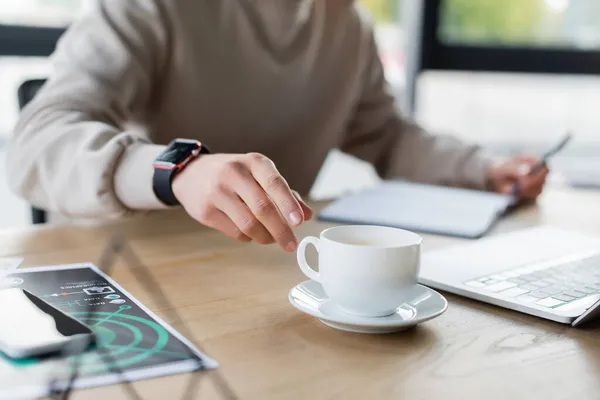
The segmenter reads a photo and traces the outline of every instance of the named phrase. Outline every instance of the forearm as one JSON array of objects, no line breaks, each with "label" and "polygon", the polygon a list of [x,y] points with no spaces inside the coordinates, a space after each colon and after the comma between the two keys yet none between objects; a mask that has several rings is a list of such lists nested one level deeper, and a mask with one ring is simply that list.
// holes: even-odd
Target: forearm
[{"label": "forearm", "polygon": [[411,180],[420,182],[444,185],[467,187],[485,190],[488,186],[487,182],[491,159],[479,146],[461,141],[455,137],[447,135],[434,135],[427,132],[415,124],[401,121],[388,125],[390,140],[389,144],[385,146],[385,150],[378,167],[380,174],[386,178],[402,177]]},{"label": "forearm", "polygon": [[142,122],[148,114],[155,86],[159,84],[165,66],[168,62],[169,35],[165,3],[161,0],[141,0],[133,1],[101,0],[96,3],[96,9],[74,24],[61,39],[52,58],[55,72],[41,90],[24,110],[14,133],[8,162],[11,187],[33,205],[70,216],[97,218],[118,216],[140,210],[148,210],[162,207],[152,191],[152,162],[162,147],[151,145],[148,126],[134,130],[130,128],[133,121]]},{"label": "forearm", "polygon": [[368,38],[368,61],[365,71],[364,90],[358,102],[341,149],[346,152],[373,164],[382,178],[403,178],[420,182],[485,189],[490,160],[478,147],[461,141],[454,137],[441,135],[433,136],[410,121],[400,116],[395,104],[395,99],[385,79],[384,69],[378,54],[374,37],[371,33]]},{"label": "forearm", "polygon": [[135,132],[124,131],[101,121],[90,121],[88,116],[79,112],[61,110],[56,107],[30,109],[22,118],[14,134],[8,158],[9,183],[14,191],[33,205],[71,217],[106,218],[121,216],[137,211],[162,208],[152,191],[152,162],[154,155],[159,153],[162,147],[150,144],[147,138]]}]

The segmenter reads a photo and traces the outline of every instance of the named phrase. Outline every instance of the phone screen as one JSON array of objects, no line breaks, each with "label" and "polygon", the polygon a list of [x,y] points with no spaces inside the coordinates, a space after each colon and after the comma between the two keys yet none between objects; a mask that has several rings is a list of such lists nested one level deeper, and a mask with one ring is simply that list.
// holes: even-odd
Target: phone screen
[{"label": "phone screen", "polygon": [[68,342],[70,337],[81,334],[91,335],[92,331],[87,326],[72,318],[40,299],[25,290],[19,289],[5,289],[0,291],[0,346],[21,349],[28,349],[46,347]]}]

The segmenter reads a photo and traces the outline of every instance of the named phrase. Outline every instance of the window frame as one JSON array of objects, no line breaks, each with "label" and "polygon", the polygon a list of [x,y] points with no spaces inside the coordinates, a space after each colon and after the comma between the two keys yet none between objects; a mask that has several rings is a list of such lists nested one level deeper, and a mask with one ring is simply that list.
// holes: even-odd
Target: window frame
[{"label": "window frame", "polygon": [[441,20],[442,4],[443,0],[427,0],[422,2],[423,8],[421,42],[420,70],[435,70],[501,72],[534,73],[567,74],[600,74],[600,50],[581,50],[566,48],[542,48],[515,46],[497,46],[448,44],[441,41],[438,35],[438,27]]},{"label": "window frame", "polygon": [[412,0],[410,9],[404,14],[412,16],[406,22],[408,41],[413,44],[406,49],[408,59],[406,89],[403,98],[406,114],[414,116],[418,93],[417,84],[419,76],[426,71],[498,72],[511,73],[593,75],[600,75],[600,50],[581,50],[562,48],[549,48],[461,45],[445,43],[439,40],[438,30],[442,9],[442,0]]},{"label": "window frame", "polygon": [[0,56],[10,56],[45,57],[49,56],[54,52],[57,42],[62,34],[65,32],[66,28],[36,27],[0,24]]}]

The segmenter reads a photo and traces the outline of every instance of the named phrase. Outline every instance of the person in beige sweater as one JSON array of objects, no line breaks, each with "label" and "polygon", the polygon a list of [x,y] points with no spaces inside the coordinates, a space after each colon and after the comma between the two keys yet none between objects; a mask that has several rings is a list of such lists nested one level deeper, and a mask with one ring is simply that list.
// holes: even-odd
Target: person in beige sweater
[{"label": "person in beige sweater", "polygon": [[13,189],[33,205],[71,217],[112,218],[138,212],[168,208],[153,186],[153,162],[174,138],[196,139],[210,148],[213,154],[200,154],[172,179],[172,194],[193,218],[234,238],[262,243],[278,242],[285,250],[293,251],[298,244],[292,229],[313,215],[297,193],[308,193],[329,151],[335,148],[372,163],[382,178],[400,177],[415,181],[507,192],[518,182],[522,199],[533,199],[541,193],[547,170],[528,176],[522,173],[538,159],[530,155],[493,163],[478,147],[447,136],[430,134],[397,113],[377,51],[371,22],[357,4],[349,0],[99,0],[96,9],[74,24],[61,39],[53,56],[54,72],[33,101],[24,110],[16,128],[9,154],[9,179]]}]

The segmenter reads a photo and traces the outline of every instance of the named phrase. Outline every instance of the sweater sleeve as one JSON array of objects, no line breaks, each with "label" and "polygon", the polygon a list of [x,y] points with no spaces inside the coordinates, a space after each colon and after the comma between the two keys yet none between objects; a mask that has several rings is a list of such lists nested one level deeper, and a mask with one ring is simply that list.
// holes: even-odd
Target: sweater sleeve
[{"label": "sweater sleeve", "polygon": [[395,100],[390,92],[371,29],[369,29],[368,38],[364,40],[366,44],[362,49],[368,59],[364,71],[363,89],[343,144],[341,150],[373,164],[381,178],[401,178],[425,183],[469,187],[480,189],[486,189],[486,172],[491,160],[485,156],[480,148],[472,144],[465,143],[449,135],[432,135],[414,123],[401,117],[395,106]]},{"label": "sweater sleeve", "polygon": [[54,72],[34,99],[23,111],[12,138],[8,158],[9,182],[14,191],[35,206],[72,217],[105,218],[117,217],[137,211],[163,208],[152,190],[152,161],[164,147],[152,144],[148,131],[129,123],[152,110],[152,101],[168,57],[169,30],[166,14],[158,0],[99,0],[96,9],[72,26],[61,39],[52,57]]}]

